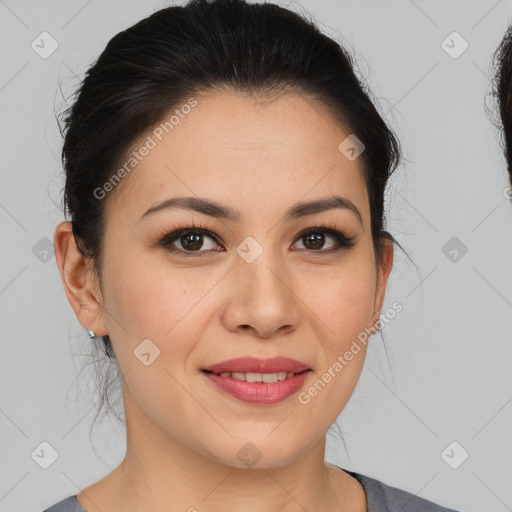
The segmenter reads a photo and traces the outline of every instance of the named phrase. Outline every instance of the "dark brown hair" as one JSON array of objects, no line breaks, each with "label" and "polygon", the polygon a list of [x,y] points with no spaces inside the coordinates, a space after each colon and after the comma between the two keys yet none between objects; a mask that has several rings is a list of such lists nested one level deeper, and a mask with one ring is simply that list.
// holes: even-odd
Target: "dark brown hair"
[{"label": "dark brown hair", "polygon": [[493,93],[497,101],[499,114],[501,119],[500,124],[503,148],[507,163],[507,168],[509,175],[510,184],[512,185],[512,26],[510,26],[507,31],[496,51],[493,58],[495,69],[495,73],[493,79]]}]

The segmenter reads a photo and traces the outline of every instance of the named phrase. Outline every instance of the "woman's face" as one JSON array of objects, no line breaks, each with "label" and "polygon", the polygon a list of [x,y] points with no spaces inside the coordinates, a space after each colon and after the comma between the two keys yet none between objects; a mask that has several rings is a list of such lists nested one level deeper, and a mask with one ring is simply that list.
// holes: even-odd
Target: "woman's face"
[{"label": "woman's face", "polygon": [[[195,97],[197,104],[170,129],[153,131],[142,138],[141,146],[152,138],[155,144],[116,189],[107,195],[102,289],[103,317],[90,327],[100,335],[109,333],[124,376],[123,388],[128,428],[133,417],[148,431],[164,433],[169,439],[228,465],[240,467],[257,462],[256,467],[271,467],[288,463],[318,444],[350,398],[362,370],[366,351],[362,348],[340,371],[333,370],[360,334],[378,319],[392,257],[392,246],[385,248],[385,264],[376,271],[370,228],[370,209],[359,158],[349,159],[338,147],[350,133],[337,124],[317,101],[294,95],[279,95],[266,102],[220,92]],[[226,360],[249,357],[264,359],[287,357],[305,364],[309,370],[289,381],[242,383],[240,379],[258,379],[259,375],[244,375],[244,363],[232,370],[243,375],[214,376],[203,370]],[[154,209],[163,202],[182,197],[216,204],[198,211],[183,204]],[[354,206],[312,206],[294,211],[298,204],[332,200],[337,195]],[[341,233],[354,244],[346,246],[331,233],[321,231],[322,226]],[[274,372],[263,372],[265,380],[274,381],[279,368],[263,367]],[[171,239],[170,234],[191,227],[191,233]],[[331,379],[321,377],[330,370]]]}]

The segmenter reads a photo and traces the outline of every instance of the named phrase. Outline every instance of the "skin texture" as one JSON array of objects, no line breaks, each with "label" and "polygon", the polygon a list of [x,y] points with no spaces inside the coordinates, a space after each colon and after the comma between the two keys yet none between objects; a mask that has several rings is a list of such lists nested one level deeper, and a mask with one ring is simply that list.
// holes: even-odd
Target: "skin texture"
[{"label": "skin texture", "polygon": [[[249,355],[260,357],[286,356],[306,362],[312,369],[302,390],[307,389],[346,351],[361,332],[378,322],[393,257],[393,245],[386,243],[382,260],[377,267],[371,238],[369,202],[359,159],[350,162],[337,148],[350,132],[340,125],[315,98],[283,93],[265,100],[221,91],[194,96],[199,102],[108,196],[101,291],[91,265],[79,255],[67,221],[58,226],[54,236],[57,260],[68,298],[81,324],[101,335],[110,335],[124,377],[122,383],[127,425],[127,452],[123,463],[105,478],[79,492],[78,500],[87,511],[188,510],[193,507],[201,512],[228,510],[263,511],[335,510],[366,511],[366,499],[362,486],[345,472],[324,462],[326,432],[345,407],[359,379],[367,350],[363,349],[307,404],[300,404],[296,394],[277,404],[260,406],[242,402],[215,388],[199,369],[227,359]],[[196,212],[178,209],[157,212],[139,220],[143,213],[158,202],[182,195],[206,197],[240,211],[240,221],[218,219]],[[350,199],[361,213],[362,225],[353,211],[337,208],[285,222],[284,213],[296,203],[335,195]],[[164,235],[188,226],[191,222],[215,233],[219,240],[206,236],[192,257],[184,256],[183,236],[172,244],[181,253],[173,253],[157,244]],[[338,243],[329,234],[317,245],[298,233],[324,225],[352,237],[355,245],[330,254],[321,254]],[[234,249],[251,235],[264,250],[256,260],[248,264]],[[144,338],[152,340],[161,354],[147,367],[133,353]],[[236,454],[248,442],[256,446],[262,456],[255,466],[248,468]]]}]

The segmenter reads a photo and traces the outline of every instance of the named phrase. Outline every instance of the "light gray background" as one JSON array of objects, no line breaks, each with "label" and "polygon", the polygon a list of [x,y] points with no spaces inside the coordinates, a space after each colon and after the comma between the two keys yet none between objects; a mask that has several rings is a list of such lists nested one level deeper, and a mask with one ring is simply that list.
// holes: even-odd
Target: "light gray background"
[{"label": "light gray background", "polygon": [[[413,0],[277,2],[300,11],[302,6],[313,14],[323,30],[355,49],[361,74],[367,78],[389,123],[397,132],[405,150],[405,160],[389,187],[389,228],[414,259],[417,270],[398,249],[383,311],[397,300],[405,309],[383,329],[389,362],[380,336],[373,337],[362,377],[340,420],[350,459],[339,437],[328,436],[327,460],[461,511],[503,512],[512,510],[512,335],[512,209],[504,193],[508,184],[497,132],[485,114],[484,99],[489,92],[490,57],[512,19],[512,4],[504,0],[411,1]],[[53,239],[54,228],[63,218],[60,211],[60,137],[54,117],[83,74],[113,35],[169,3],[153,1],[44,1],[0,0],[1,74],[0,83],[1,155],[0,221],[2,232],[2,261],[0,278],[1,334],[2,347],[0,417],[1,440],[0,511],[39,511],[101,478],[122,460],[125,440],[123,427],[106,423],[95,428],[91,446],[89,428],[94,415],[94,381],[91,364],[80,374],[90,352],[89,341],[65,297],[54,257],[42,263],[41,238]],[[48,31],[60,46],[48,59],[42,59],[30,46],[42,31]],[[467,50],[455,60],[446,53],[440,43],[455,30],[470,44]],[[458,469],[452,469],[440,454],[455,440],[470,454]],[[30,456],[46,440],[58,453],[58,459],[45,471]],[[441,250],[453,236],[469,249],[466,254],[453,263]]]}]

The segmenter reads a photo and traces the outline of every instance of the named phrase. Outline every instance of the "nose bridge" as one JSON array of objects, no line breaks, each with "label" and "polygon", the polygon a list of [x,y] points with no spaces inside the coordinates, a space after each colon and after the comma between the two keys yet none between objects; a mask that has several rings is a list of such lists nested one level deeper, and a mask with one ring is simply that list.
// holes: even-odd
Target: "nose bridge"
[{"label": "nose bridge", "polygon": [[235,260],[237,278],[242,285],[241,289],[259,300],[267,295],[267,303],[277,299],[284,300],[289,300],[285,284],[287,279],[285,267],[279,259],[279,251],[276,251],[271,245],[272,236],[261,237],[257,240],[251,236],[247,236],[238,246],[236,250],[238,258]]},{"label": "nose bridge", "polygon": [[249,235],[237,246],[229,292],[228,307],[225,311],[225,324],[232,330],[249,326],[256,330],[260,336],[269,336],[274,332],[284,327],[295,326],[298,319],[297,303],[291,289],[290,278],[285,265],[281,258],[279,250],[275,250],[271,245],[272,236],[256,238]]}]

